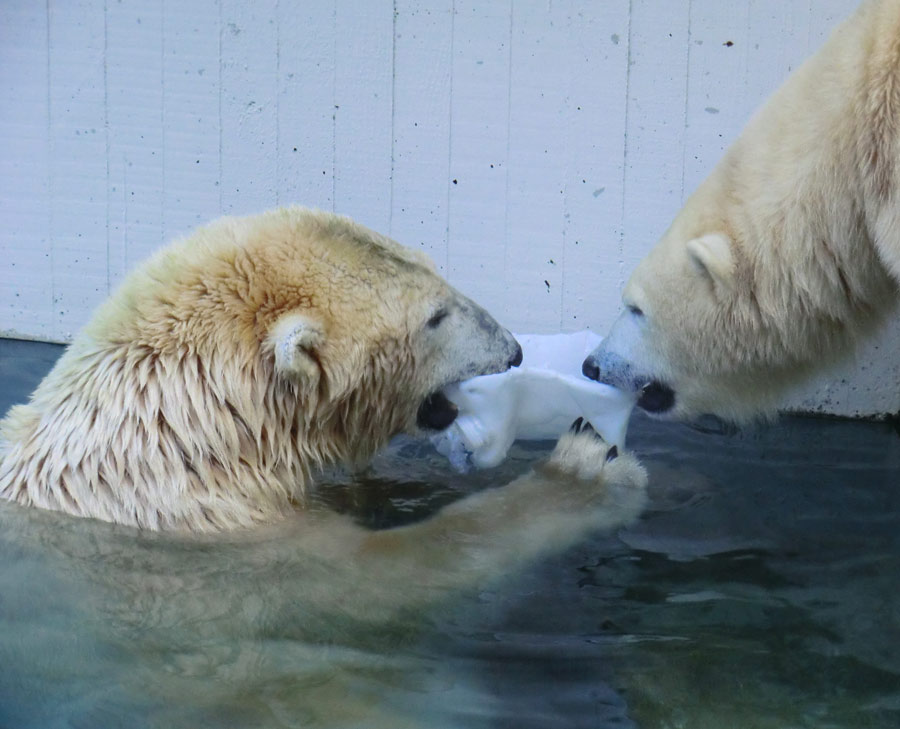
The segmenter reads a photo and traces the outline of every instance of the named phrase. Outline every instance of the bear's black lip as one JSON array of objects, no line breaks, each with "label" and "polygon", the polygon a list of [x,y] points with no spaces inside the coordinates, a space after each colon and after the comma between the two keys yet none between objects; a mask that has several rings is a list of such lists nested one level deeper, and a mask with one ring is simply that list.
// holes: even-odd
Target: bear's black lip
[{"label": "bear's black lip", "polygon": [[454,422],[459,412],[457,406],[450,401],[443,392],[439,390],[427,396],[418,409],[416,419],[417,425],[422,428],[432,430],[444,430]]},{"label": "bear's black lip", "polygon": [[667,385],[656,380],[651,380],[641,387],[640,394],[637,405],[649,413],[658,414],[662,414],[672,409],[675,404],[675,393],[673,389]]}]

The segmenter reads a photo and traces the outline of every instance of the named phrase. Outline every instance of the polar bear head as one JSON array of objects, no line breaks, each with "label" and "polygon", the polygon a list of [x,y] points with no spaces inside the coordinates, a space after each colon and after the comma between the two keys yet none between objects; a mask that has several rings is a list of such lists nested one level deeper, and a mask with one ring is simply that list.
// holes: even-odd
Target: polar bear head
[{"label": "polar bear head", "polygon": [[296,248],[285,251],[281,245],[255,245],[256,264],[268,259],[268,278],[264,283],[266,296],[283,300],[260,325],[266,330],[262,352],[273,352],[275,376],[296,384],[322,406],[339,402],[345,416],[362,418],[365,423],[345,423],[346,434],[388,436],[400,431],[413,432],[446,428],[455,418],[457,410],[442,393],[447,386],[475,376],[500,372],[521,363],[521,349],[515,338],[478,305],[455,289],[437,274],[429,258],[345,218],[302,211],[294,225]]},{"label": "polar bear head", "polygon": [[721,412],[724,404],[730,415],[735,415],[734,372],[756,369],[764,357],[766,332],[751,319],[734,318],[733,312],[742,277],[731,238],[724,231],[713,231],[695,236],[686,236],[670,231],[656,247],[637,267],[623,291],[624,310],[601,345],[584,362],[583,371],[587,376],[629,391],[640,392],[639,405],[649,412],[685,417],[707,412]]},{"label": "polar bear head", "polygon": [[[227,219],[208,229],[214,256],[200,239],[196,285],[209,289],[218,286],[230,291],[234,305],[191,316],[207,323],[214,346],[239,358],[252,357],[269,379],[269,388],[290,387],[308,410],[313,427],[303,436],[312,440],[325,423],[331,426],[320,447],[350,459],[364,458],[394,433],[446,428],[455,418],[456,409],[441,393],[446,386],[474,376],[504,371],[521,362],[521,349],[515,339],[479,306],[438,276],[429,258],[344,217],[295,207],[248,218]],[[191,276],[182,251],[177,281],[180,289]],[[204,332],[193,329],[193,346],[202,346]],[[173,280],[164,274],[161,278],[174,288]],[[196,305],[206,307],[209,297]]]},{"label": "polar bear head", "polygon": [[776,407],[787,388],[849,351],[895,311],[900,273],[897,143],[897,3],[867,3],[832,35],[820,51],[795,71],[754,115],[711,173],[686,202],[659,243],[637,267],[624,291],[625,310],[604,342],[584,363],[585,375],[641,393],[640,404],[651,412],[686,418],[708,412],[736,421]]},{"label": "polar bear head", "polygon": [[511,334],[437,274],[427,258],[343,217],[290,207],[246,218],[224,218],[165,248],[131,274],[98,311],[35,392],[29,404],[13,408],[0,425],[0,496],[21,503],[155,529],[217,530],[273,520],[302,498],[312,473],[326,464],[361,464],[396,433],[445,428],[455,419],[456,409],[441,393],[446,386],[474,376],[501,372],[521,362],[521,349]]},{"label": "polar bear head", "polygon": [[738,422],[774,410],[785,390],[848,351],[859,338],[871,332],[896,298],[896,285],[879,262],[873,246],[858,220],[848,213],[836,222],[824,215],[810,217],[800,196],[777,207],[759,204],[736,179],[732,159],[727,158],[713,176],[691,197],[657,245],[637,266],[623,292],[624,310],[601,345],[584,361],[583,372],[589,377],[640,394],[639,405],[651,413],[687,420],[708,413]]}]

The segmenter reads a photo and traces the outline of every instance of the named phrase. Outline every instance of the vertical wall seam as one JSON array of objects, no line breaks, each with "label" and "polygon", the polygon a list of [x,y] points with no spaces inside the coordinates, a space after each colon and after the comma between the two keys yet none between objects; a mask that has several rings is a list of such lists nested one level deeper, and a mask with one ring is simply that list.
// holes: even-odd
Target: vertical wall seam
[{"label": "vertical wall seam", "polygon": [[166,134],[167,91],[166,87],[165,66],[166,37],[165,28],[165,0],[162,0],[160,6],[161,10],[160,27],[160,82],[161,86],[160,133],[161,175],[162,194],[160,196],[160,212],[161,234],[157,245],[164,245],[168,236],[168,229],[166,217],[166,193],[167,189],[166,176],[167,161]]},{"label": "vertical wall seam", "polygon": [[338,61],[337,52],[337,0],[334,0],[333,5],[332,61],[332,107],[331,111],[332,119],[332,168],[331,181],[332,185],[331,196],[331,204],[332,212],[336,212],[336,188],[337,166],[336,122],[337,110],[337,65]]},{"label": "vertical wall seam", "polygon": [[223,189],[224,185],[223,174],[223,121],[222,110],[223,76],[222,37],[223,33],[222,0],[217,0],[218,20],[218,143],[218,206],[220,215],[223,211]]},{"label": "vertical wall seam", "polygon": [[[748,78],[750,63],[750,45],[751,37],[750,28],[752,9],[752,0],[749,0],[744,7],[745,12],[743,26],[743,38],[741,56],[741,65],[740,69],[741,77],[740,85],[743,87],[744,91],[742,98],[747,99]],[[744,118],[746,121],[746,114]]]},{"label": "vertical wall seam", "polygon": [[450,48],[450,66],[448,118],[448,161],[446,185],[446,237],[444,251],[444,264],[443,271],[445,278],[449,273],[449,256],[451,237],[450,233],[451,215],[451,188],[453,153],[453,103],[455,52],[455,21],[456,17],[455,0],[451,0]]},{"label": "vertical wall seam", "polygon": [[[571,52],[567,57],[568,64],[573,64],[567,69],[566,78],[566,92],[564,98],[564,110],[566,122],[566,131],[564,135],[563,164],[563,173],[562,230],[561,234],[562,242],[561,259],[560,263],[561,271],[559,291],[559,326],[561,331],[565,329],[566,258],[569,221],[569,195],[571,164],[571,157],[570,153],[573,121],[572,109],[573,105],[571,100],[574,71],[573,56]],[[571,6],[566,24],[567,30],[566,36],[571,38],[573,34]],[[552,11],[552,2],[549,7]]]},{"label": "vertical wall seam", "polygon": [[55,157],[55,147],[52,129],[52,71],[51,16],[50,0],[46,0],[45,4],[47,20],[46,30],[47,44],[46,52],[47,64],[47,124],[48,148],[47,180],[48,202],[48,240],[49,248],[51,309],[48,325],[54,338],[59,338],[57,317],[56,294],[55,225],[55,205],[53,168]]},{"label": "vertical wall seam", "polygon": [[681,185],[680,200],[682,206],[685,200],[686,161],[687,162],[688,147],[686,142],[688,125],[690,93],[691,87],[690,79],[691,63],[692,31],[692,0],[688,0],[688,9],[686,44],[687,42],[684,94],[685,95],[683,111],[683,131],[681,137],[682,148],[681,171]]},{"label": "vertical wall seam", "polygon": [[[128,181],[128,167],[123,153],[122,178],[122,214],[124,233],[123,250],[118,258],[120,263],[120,273],[126,270],[130,267],[130,248],[127,233],[127,226],[129,223],[129,196],[127,195]],[[163,195],[165,195],[165,190],[163,190]]]},{"label": "vertical wall seam", "polygon": [[618,259],[620,284],[624,284],[624,246],[626,221],[625,216],[627,196],[628,162],[629,114],[629,109],[631,105],[630,88],[632,61],[632,49],[633,7],[633,0],[629,0],[626,65],[625,94],[624,126],[622,178],[622,196],[618,252]]},{"label": "vertical wall seam", "polygon": [[106,260],[106,294],[109,295],[111,286],[110,265],[110,220],[111,216],[110,197],[110,155],[111,151],[110,143],[109,105],[108,82],[108,2],[104,0],[104,29],[103,62],[104,106],[104,123],[106,167],[106,218],[105,222],[106,240],[105,252]]},{"label": "vertical wall seam", "polygon": [[[128,207],[129,203],[127,192],[127,159],[124,150],[122,153],[122,204],[121,212],[122,228],[122,243],[120,252],[117,255],[118,273],[121,275],[128,267],[130,256],[130,251],[128,235],[129,211]],[[164,4],[162,8],[163,15],[161,19],[164,33]],[[165,188],[162,188],[161,194],[165,196]],[[162,68],[160,72],[162,76]]]},{"label": "vertical wall seam", "polygon": [[742,56],[741,77],[742,97],[746,100],[749,81],[750,53],[750,25],[753,15],[753,0],[748,0],[746,6],[744,46]]},{"label": "vertical wall seam", "polygon": [[507,70],[507,129],[504,189],[504,221],[503,282],[505,286],[509,286],[508,260],[510,235],[509,229],[510,213],[510,182],[511,148],[512,74],[514,13],[514,1],[509,0],[509,12]]},{"label": "vertical wall seam", "polygon": [[390,145],[390,183],[388,221],[388,230],[390,237],[394,236],[393,227],[395,162],[396,120],[395,108],[396,104],[396,68],[397,22],[398,9],[396,0],[392,4],[392,49],[391,72],[391,119],[390,132],[391,136]]},{"label": "vertical wall seam", "polygon": [[812,36],[812,0],[807,0],[806,35],[806,50],[805,57],[807,57],[811,54]]},{"label": "vertical wall seam", "polygon": [[275,143],[275,200],[276,206],[281,206],[281,119],[280,108],[281,58],[281,24],[282,20],[280,11],[281,5],[280,0],[276,0],[275,6],[276,28],[275,99],[275,130],[276,134]]}]

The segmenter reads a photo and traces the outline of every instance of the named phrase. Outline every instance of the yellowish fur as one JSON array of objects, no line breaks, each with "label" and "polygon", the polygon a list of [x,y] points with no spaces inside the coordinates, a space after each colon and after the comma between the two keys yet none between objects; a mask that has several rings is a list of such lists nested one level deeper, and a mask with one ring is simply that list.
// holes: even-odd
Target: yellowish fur
[{"label": "yellowish fur", "polygon": [[[619,324],[594,360],[600,363],[623,362],[636,381],[659,380],[675,390],[675,406],[670,412],[683,418],[710,411],[739,421],[774,406],[785,388],[850,350],[895,311],[900,277],[900,172],[898,142],[900,119],[900,1],[869,0],[846,22],[837,28],[823,48],[796,71],[756,114],[708,178],[690,198],[655,248],[637,267],[623,294],[624,303],[643,312],[640,322]],[[725,243],[725,248],[704,248],[696,242],[710,236]],[[615,373],[601,373],[601,379],[615,380]]]},{"label": "yellowish fur", "polygon": [[[273,521],[301,502],[313,471],[326,463],[361,463],[398,431],[415,430],[415,412],[426,395],[462,377],[505,370],[516,346],[512,336],[438,277],[427,258],[342,217],[291,207],[246,218],[225,218],[162,250],[131,275],[99,310],[25,405],[14,407],[0,424],[0,496],[18,503],[152,529],[220,530]],[[424,324],[437,306],[452,313],[434,334]]]},{"label": "yellowish fur", "polygon": [[[471,676],[422,649],[421,638],[430,639],[432,621],[465,621],[466,606],[456,601],[461,592],[495,591],[533,560],[578,542],[591,532],[613,530],[635,519],[646,501],[647,475],[629,453],[608,461],[609,447],[591,432],[566,433],[547,462],[500,488],[487,488],[459,500],[424,520],[391,529],[370,530],[316,501],[279,523],[236,533],[205,535],[155,534],[136,539],[132,530],[0,502],[0,547],[13,556],[5,582],[36,568],[38,574],[6,608],[0,651],[23,659],[9,665],[21,674],[20,707],[43,701],[39,710],[69,717],[71,725],[95,727],[115,725],[120,713],[139,706],[155,727],[272,726],[273,716],[306,726],[345,728],[458,727],[460,716],[494,711],[493,698],[469,683]],[[48,590],[58,589],[61,602],[32,617],[15,609],[47,594]],[[45,646],[53,651],[54,690],[46,690]],[[27,642],[14,632],[32,630]],[[469,702],[460,714],[460,695]],[[84,655],[97,659],[87,669]],[[96,683],[100,675],[117,679]]]}]

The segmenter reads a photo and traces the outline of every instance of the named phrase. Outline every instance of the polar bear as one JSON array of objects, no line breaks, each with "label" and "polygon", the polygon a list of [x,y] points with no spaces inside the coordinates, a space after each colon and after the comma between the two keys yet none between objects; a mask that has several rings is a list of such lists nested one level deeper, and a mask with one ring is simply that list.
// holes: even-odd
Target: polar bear
[{"label": "polar bear", "polygon": [[[451,424],[457,412],[441,390],[472,376],[501,372],[521,363],[522,351],[512,335],[437,274],[426,257],[343,217],[294,207],[245,218],[225,218],[164,249],[133,273],[98,311],[34,393],[28,404],[14,407],[0,424],[0,495],[9,501],[151,530],[215,532],[272,522],[303,511],[312,474],[327,464],[361,464],[398,432],[431,432]],[[352,524],[317,516],[308,523],[324,528],[323,542],[378,554],[402,554],[418,541],[434,543],[452,557],[451,541],[485,547],[478,564],[515,561],[556,544],[567,544],[597,526],[613,526],[633,519],[643,502],[647,477],[633,456],[619,453],[581,423],[561,440],[549,463],[507,486],[452,505],[426,524],[372,536]]]},{"label": "polar bear", "polygon": [[756,114],[707,179],[689,199],[657,245],[637,267],[622,293],[625,309],[604,342],[583,363],[586,376],[642,394],[638,403],[648,411],[686,419],[709,412],[737,422],[774,409],[785,389],[847,351],[887,319],[896,306],[900,276],[900,1],[870,0],[834,32],[822,49],[798,69]]},{"label": "polar bear", "polygon": [[[375,460],[372,471],[359,479],[327,469],[305,507],[274,524],[217,533],[149,532],[0,501],[0,586],[8,586],[0,603],[0,697],[0,726],[163,727],[171,728],[296,726],[436,729],[471,724],[472,716],[499,717],[498,697],[470,655],[446,655],[445,630],[460,649],[499,605],[520,594],[517,580],[522,568],[595,532],[611,530],[634,517],[643,502],[645,477],[630,454],[618,454],[582,423],[562,436],[550,458],[502,488],[491,483],[521,472],[524,452],[499,470],[464,479],[450,475],[442,459],[424,457],[428,445],[407,443]],[[433,484],[438,495],[419,494],[416,509],[429,512],[453,490],[476,491],[418,521],[385,529],[363,528],[342,512],[350,501],[357,516],[366,511],[364,490],[386,481]],[[606,542],[587,542],[591,550],[603,549]]]}]

